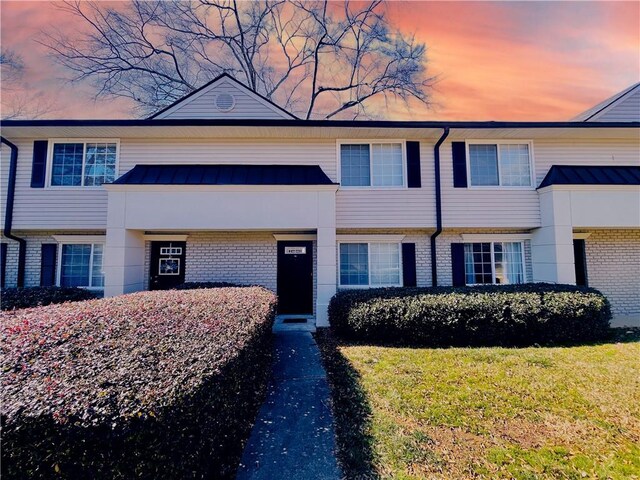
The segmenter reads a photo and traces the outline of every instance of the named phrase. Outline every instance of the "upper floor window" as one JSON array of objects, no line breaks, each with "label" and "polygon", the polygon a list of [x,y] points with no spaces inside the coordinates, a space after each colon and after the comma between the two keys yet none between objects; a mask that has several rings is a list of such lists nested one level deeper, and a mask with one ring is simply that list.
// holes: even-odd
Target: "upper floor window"
[{"label": "upper floor window", "polygon": [[403,143],[346,143],[340,145],[341,185],[351,187],[371,186],[378,187],[404,187],[404,150]]},{"label": "upper floor window", "polygon": [[116,142],[53,142],[52,153],[50,186],[99,186],[113,181],[116,176],[118,146]]},{"label": "upper floor window", "polygon": [[527,187],[532,186],[530,146],[526,143],[469,143],[469,174],[471,186],[492,186]]}]

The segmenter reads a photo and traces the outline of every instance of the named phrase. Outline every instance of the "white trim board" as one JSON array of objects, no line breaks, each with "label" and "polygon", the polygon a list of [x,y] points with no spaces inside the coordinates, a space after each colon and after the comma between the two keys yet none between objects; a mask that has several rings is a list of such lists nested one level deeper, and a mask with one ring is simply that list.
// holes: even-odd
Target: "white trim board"
[{"label": "white trim board", "polygon": [[106,242],[106,235],[51,235],[57,243],[63,243],[67,244],[72,243],[102,243]]},{"label": "white trim board", "polygon": [[145,234],[143,237],[145,241],[186,241],[189,235],[187,234]]},{"label": "white trim board", "polygon": [[400,243],[407,236],[400,234],[361,234],[363,235],[355,234],[340,234],[335,236],[338,242],[359,242],[366,243],[370,242],[375,243],[375,242],[392,243]]},{"label": "white trim board", "polygon": [[503,234],[498,233],[494,234],[460,234],[461,238],[464,243],[472,243],[495,242],[519,242],[532,239],[532,234],[528,233],[518,233],[520,234],[507,233]]},{"label": "white trim board", "polygon": [[303,240],[307,241],[311,240],[312,241],[317,239],[317,234],[272,234],[276,241],[303,241]]}]

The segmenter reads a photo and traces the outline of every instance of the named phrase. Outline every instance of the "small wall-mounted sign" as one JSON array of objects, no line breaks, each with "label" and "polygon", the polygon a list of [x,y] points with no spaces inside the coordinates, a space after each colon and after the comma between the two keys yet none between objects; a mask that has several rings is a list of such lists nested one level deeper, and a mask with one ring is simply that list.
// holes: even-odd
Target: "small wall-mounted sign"
[{"label": "small wall-mounted sign", "polygon": [[285,254],[306,254],[306,247],[285,247]]}]

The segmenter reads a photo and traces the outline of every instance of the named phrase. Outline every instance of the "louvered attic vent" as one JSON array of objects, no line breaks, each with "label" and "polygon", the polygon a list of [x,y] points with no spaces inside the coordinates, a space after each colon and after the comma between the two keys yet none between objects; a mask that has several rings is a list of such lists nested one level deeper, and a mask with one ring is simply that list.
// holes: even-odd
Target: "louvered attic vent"
[{"label": "louvered attic vent", "polygon": [[215,105],[218,111],[223,112],[229,112],[234,108],[235,104],[235,99],[233,95],[226,93],[221,94],[217,95],[215,101]]}]

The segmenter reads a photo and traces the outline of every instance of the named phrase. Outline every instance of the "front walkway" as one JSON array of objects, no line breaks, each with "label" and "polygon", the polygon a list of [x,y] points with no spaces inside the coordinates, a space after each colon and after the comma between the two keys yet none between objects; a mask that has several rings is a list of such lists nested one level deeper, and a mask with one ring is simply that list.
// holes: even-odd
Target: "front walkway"
[{"label": "front walkway", "polygon": [[314,479],[339,480],[341,476],[335,454],[335,441],[333,423],[329,402],[329,389],[325,372],[322,366],[318,348],[310,332],[300,331],[275,331],[274,335],[275,353],[273,376],[266,401],[260,411],[240,464],[237,476],[237,480],[282,479]]}]

